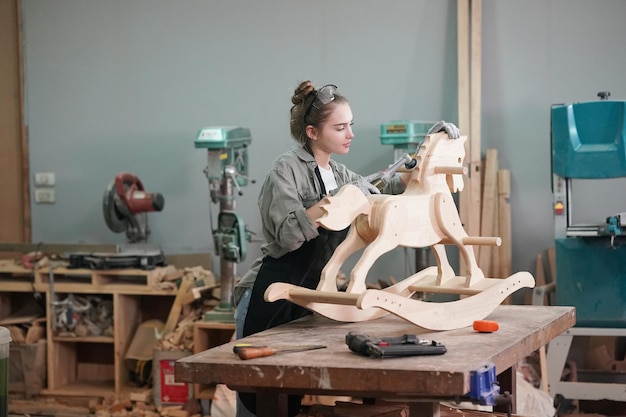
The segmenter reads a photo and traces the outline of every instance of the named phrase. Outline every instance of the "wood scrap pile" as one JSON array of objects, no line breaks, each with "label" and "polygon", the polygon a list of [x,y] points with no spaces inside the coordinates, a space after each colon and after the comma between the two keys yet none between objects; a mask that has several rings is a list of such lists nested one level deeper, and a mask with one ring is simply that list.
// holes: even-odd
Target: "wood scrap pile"
[{"label": "wood scrap pile", "polygon": [[19,259],[15,260],[15,264],[31,270],[48,267],[53,262],[64,262],[66,267],[69,262],[65,262],[61,259],[60,255],[56,254],[47,254],[41,251],[34,251],[22,255]]},{"label": "wood scrap pile", "polygon": [[20,344],[27,344],[36,343],[40,340],[45,338],[46,334],[46,326],[45,311],[41,305],[34,298],[8,316],[4,318],[0,321],[0,326],[4,327],[8,329],[13,343]]},{"label": "wood scrap pile", "polygon": [[167,405],[156,406],[152,400],[152,394],[151,390],[131,392],[129,398],[119,401],[107,402],[109,401],[90,401],[89,407],[92,413],[97,417],[122,417],[126,416],[141,417],[200,417],[202,414],[200,405],[198,400],[192,399],[188,400],[185,404]]},{"label": "wood scrap pile", "polygon": [[336,402],[334,406],[320,405],[314,405],[304,414],[300,413],[300,417],[350,417],[354,416],[363,417],[409,417],[409,408],[407,404],[364,404],[348,402]]},{"label": "wood scrap pile", "polygon": [[180,270],[181,274],[177,279],[180,283],[178,287],[178,291],[163,331],[163,336],[159,341],[157,348],[163,350],[174,350],[193,351],[193,323],[203,317],[205,313],[216,307],[220,300],[219,286],[212,272],[199,266]]},{"label": "wood scrap pile", "polygon": [[9,415],[47,415],[83,417],[89,416],[102,417],[198,417],[202,415],[200,404],[197,400],[191,399],[184,404],[156,406],[153,402],[151,390],[139,390],[129,393],[128,397],[123,399],[105,398],[83,398],[61,397],[55,398],[39,397],[26,400],[17,398],[11,398],[9,404]]}]

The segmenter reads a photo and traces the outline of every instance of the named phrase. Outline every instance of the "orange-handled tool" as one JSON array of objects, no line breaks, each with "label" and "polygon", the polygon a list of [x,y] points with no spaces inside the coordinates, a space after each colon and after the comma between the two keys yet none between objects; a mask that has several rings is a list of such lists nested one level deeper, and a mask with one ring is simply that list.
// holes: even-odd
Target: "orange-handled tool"
[{"label": "orange-handled tool", "polygon": [[324,345],[315,345],[280,347],[258,346],[242,344],[234,345],[233,351],[243,360],[247,360],[262,357],[266,357],[281,353],[297,352],[311,350],[326,348]]}]

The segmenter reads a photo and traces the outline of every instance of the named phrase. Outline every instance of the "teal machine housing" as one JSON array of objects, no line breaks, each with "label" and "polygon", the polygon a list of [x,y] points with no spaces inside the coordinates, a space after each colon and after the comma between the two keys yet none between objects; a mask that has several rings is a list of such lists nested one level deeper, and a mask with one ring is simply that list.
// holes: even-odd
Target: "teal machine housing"
[{"label": "teal machine housing", "polygon": [[407,153],[412,155],[417,151],[417,146],[423,142],[428,131],[436,122],[408,120],[408,121],[397,120],[381,124],[380,131],[380,136],[381,144],[388,145],[393,145],[394,149],[394,161],[398,159],[402,154]]},{"label": "teal machine housing", "polygon": [[[626,245],[620,224],[615,225],[615,216],[606,218],[606,223],[595,225],[572,225],[572,179],[599,180],[626,177],[626,149],[625,145],[626,127],[624,123],[626,108],[626,101],[600,101],[558,105],[552,105],[551,112],[552,185],[554,200],[554,214],[557,281],[556,288],[556,304],[576,307],[577,327],[601,327],[626,328]],[[600,212],[603,208],[599,203],[597,208]],[[614,213],[601,213],[606,216]]]},{"label": "teal machine housing", "polygon": [[217,228],[213,227],[212,221],[213,217],[209,210],[215,253],[220,259],[220,302],[218,306],[205,314],[205,321],[234,322],[234,313],[233,292],[237,263],[244,261],[247,253],[246,242],[250,240],[250,234],[247,230],[244,221],[235,211],[235,189],[239,195],[244,195],[240,187],[256,182],[248,176],[248,147],[251,143],[251,136],[250,129],[244,127],[230,126],[208,126],[200,129],[194,141],[195,148],[207,150],[207,165],[203,171],[208,180],[211,203],[219,203],[220,210],[217,219]]}]

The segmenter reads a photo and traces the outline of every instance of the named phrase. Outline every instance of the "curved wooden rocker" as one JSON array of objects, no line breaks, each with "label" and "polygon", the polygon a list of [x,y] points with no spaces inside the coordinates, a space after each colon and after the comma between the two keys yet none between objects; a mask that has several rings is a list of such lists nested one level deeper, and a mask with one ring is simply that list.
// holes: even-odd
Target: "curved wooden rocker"
[{"label": "curved wooden rocker", "polygon": [[[323,269],[317,289],[311,290],[285,283],[272,284],[265,293],[266,301],[286,299],[332,319],[349,322],[371,320],[390,312],[424,328],[442,330],[464,327],[488,315],[508,296],[522,287],[534,287],[534,279],[530,273],[522,272],[504,279],[486,278],[477,264],[472,245],[501,245],[500,237],[468,236],[462,225],[452,193],[462,190],[465,171],[463,165],[465,136],[451,141],[445,133],[426,136],[415,157],[418,163],[404,192],[398,195],[371,195],[366,197],[356,186],[346,185],[334,196],[326,198],[322,208],[325,214],[318,220],[323,227],[332,230],[341,230],[351,224],[349,233]],[[417,248],[432,247],[438,267],[427,268],[383,290],[367,290],[365,284],[368,271],[379,256],[399,246]],[[352,270],[346,292],[337,292],[336,276],[349,256],[362,249],[363,253]],[[422,301],[410,298],[417,291],[424,292],[465,294],[470,296],[457,301],[438,303]],[[464,277],[457,276],[449,263],[444,245],[456,245],[468,274]]]}]

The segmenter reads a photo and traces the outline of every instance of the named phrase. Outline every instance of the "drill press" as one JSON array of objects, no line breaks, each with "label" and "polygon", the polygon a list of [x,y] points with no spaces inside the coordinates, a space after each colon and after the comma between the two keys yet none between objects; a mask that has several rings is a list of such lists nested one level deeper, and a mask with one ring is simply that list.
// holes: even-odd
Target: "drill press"
[{"label": "drill press", "polygon": [[237,263],[245,260],[246,254],[246,243],[250,237],[243,221],[235,211],[235,189],[238,195],[243,195],[241,188],[254,180],[248,177],[248,161],[247,148],[251,141],[250,130],[242,127],[222,126],[201,128],[194,143],[196,148],[206,149],[208,160],[204,172],[208,180],[211,203],[215,204],[219,202],[220,208],[217,220],[217,228],[213,228],[213,218],[210,214],[215,254],[220,257],[220,302],[218,306],[205,314],[204,321],[234,322],[233,290]]}]

